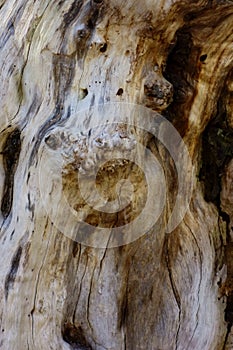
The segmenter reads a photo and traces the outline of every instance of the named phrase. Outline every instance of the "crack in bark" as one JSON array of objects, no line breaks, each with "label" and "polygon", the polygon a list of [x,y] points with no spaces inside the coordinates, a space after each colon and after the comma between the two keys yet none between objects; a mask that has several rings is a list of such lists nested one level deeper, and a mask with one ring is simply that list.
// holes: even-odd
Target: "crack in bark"
[{"label": "crack in bark", "polygon": [[[100,262],[99,266],[100,264],[99,271],[99,276],[100,276],[103,266],[103,262],[105,258],[107,253],[108,247],[112,234],[112,230],[111,230],[108,240],[104,253],[100,261]],[[115,225],[116,224],[118,220],[116,218],[115,222],[114,227]],[[118,216],[118,213],[117,214]]]},{"label": "crack in bark", "polygon": [[[35,309],[37,296],[38,290],[39,281],[42,268],[43,268],[48,251],[49,247],[50,240],[51,238],[49,237],[45,251],[44,257],[43,257],[41,266],[40,267],[37,276],[36,282],[34,295],[33,306],[31,312],[30,311],[31,317],[31,324],[32,322],[31,329],[32,339],[33,345],[34,343],[34,316],[33,316]],[[48,218],[47,221],[45,225],[46,227],[48,224]]]},{"label": "crack in bark", "polygon": [[86,273],[88,262],[88,257],[86,258],[87,260],[85,266],[85,268],[83,274],[81,278],[79,290],[77,299],[76,306],[75,306],[72,319],[73,319],[73,323],[75,323],[75,317],[78,305],[78,304],[80,297],[82,288],[82,284],[84,277]]},{"label": "crack in bark", "polygon": [[87,306],[87,311],[86,309],[87,315],[87,321],[89,326],[92,331],[93,329],[90,322],[89,318],[90,306],[90,300],[92,289],[94,275],[96,267],[96,264],[95,266],[92,273],[90,284],[89,293],[88,291]]},{"label": "crack in bark", "polygon": [[181,302],[180,297],[175,284],[172,274],[172,270],[170,262],[168,244],[168,239],[170,238],[167,238],[165,242],[165,246],[166,254],[165,256],[169,277],[170,282],[173,293],[175,299],[179,310],[178,321],[178,326],[175,339],[176,347],[175,349],[177,350],[178,348],[178,340],[180,328],[181,324],[180,325],[181,319]]},{"label": "crack in bark", "polygon": [[[39,20],[36,24],[36,26],[34,29],[31,39],[29,40],[29,44],[27,52],[25,61],[22,67],[21,73],[20,75],[19,88],[22,93],[23,91],[22,85],[23,87],[22,81],[25,69],[27,65],[29,59],[29,55],[30,53],[33,40],[33,38],[35,34],[36,30],[40,23],[49,5],[47,3],[47,5],[44,10]],[[13,118],[11,119],[13,120],[16,118],[19,112],[22,105],[23,97],[23,93],[22,96],[20,99],[19,105],[17,110]],[[27,115],[29,114],[28,112]]]},{"label": "crack in bark", "polygon": [[189,230],[195,242],[198,249],[199,256],[200,262],[200,277],[198,287],[197,300],[198,298],[198,308],[196,313],[196,317],[197,321],[194,329],[191,338],[187,347],[187,350],[189,350],[189,346],[191,343],[194,337],[194,335],[198,326],[198,315],[200,308],[200,291],[202,279],[202,266],[203,264],[201,254],[201,250],[196,237],[188,224],[187,224],[184,219],[184,223],[185,225]]},{"label": "crack in bark", "polygon": [[[119,316],[118,325],[119,329],[123,328],[124,329],[126,325],[126,322],[128,310],[128,300],[127,296],[129,295],[129,269],[128,269],[126,277],[126,284],[124,288],[121,293],[123,297],[122,298],[120,303],[119,312]],[[125,329],[125,333],[126,335],[126,331]]]},{"label": "crack in bark", "polygon": [[[84,332],[82,328],[76,320],[76,314],[81,293],[83,281],[87,271],[88,263],[88,256],[86,256],[86,259],[84,271],[82,275],[81,280],[79,284],[79,290],[77,298],[77,300],[72,316],[72,321],[71,322],[67,322],[67,321],[63,324],[61,332],[62,332],[62,336],[65,342],[66,342],[74,349],[87,350],[91,350],[92,348],[88,342],[85,336]],[[86,311],[87,317],[87,321],[90,328],[92,330],[88,315],[89,311],[90,299],[90,294],[92,290],[92,285],[95,269],[95,267],[92,275],[90,287],[88,296],[87,297],[87,307]],[[81,245],[80,247],[77,266],[77,268],[80,264],[81,256]]]}]

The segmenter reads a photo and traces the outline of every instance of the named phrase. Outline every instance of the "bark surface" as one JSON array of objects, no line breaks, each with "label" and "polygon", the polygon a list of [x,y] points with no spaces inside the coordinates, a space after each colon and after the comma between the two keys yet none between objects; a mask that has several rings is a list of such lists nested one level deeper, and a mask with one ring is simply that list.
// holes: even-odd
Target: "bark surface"
[{"label": "bark surface", "polygon": [[[0,349],[15,349],[172,350],[233,350],[233,335],[231,328],[233,321],[233,137],[233,6],[232,1],[108,0],[60,0],[0,0],[1,31],[0,36],[1,87],[0,94],[0,243],[1,247],[0,264]],[[182,221],[168,235],[166,228],[175,206],[177,194],[186,176],[179,178],[173,161],[163,145],[153,135],[128,126],[114,127],[111,123],[102,130],[96,125],[92,133],[93,122],[107,119],[107,110],[98,109],[98,105],[109,104],[116,106],[121,103],[136,104],[172,123],[181,135],[188,149],[194,170],[192,198]],[[125,235],[104,241],[102,248],[94,248],[94,238],[98,240],[100,227],[111,229],[126,225],[139,216],[149,191],[142,169],[131,161],[118,160],[118,152],[132,156],[135,142],[143,144],[144,151],[138,148],[136,153],[144,160],[147,148],[160,163],[166,178],[166,195],[164,208],[155,225],[146,233],[134,239]],[[117,213],[103,213],[86,204],[77,181],[77,171],[83,174],[86,189],[91,193],[92,185],[90,174],[98,162],[97,155],[107,163],[101,167],[96,178],[97,187],[106,201],[117,200],[116,186],[120,179],[130,179],[134,189],[131,204]],[[73,223],[72,216],[65,211],[60,192],[64,195],[73,213],[81,210],[85,211],[86,222],[91,225],[89,246],[81,243],[87,239]],[[188,178],[191,170],[188,166],[181,170]],[[77,134],[83,124],[88,133]],[[162,124],[159,131],[169,141]],[[159,189],[160,177],[156,175],[154,180]],[[158,194],[158,202],[162,202],[163,194],[161,190]],[[78,121],[83,116],[86,112],[83,122]]]}]

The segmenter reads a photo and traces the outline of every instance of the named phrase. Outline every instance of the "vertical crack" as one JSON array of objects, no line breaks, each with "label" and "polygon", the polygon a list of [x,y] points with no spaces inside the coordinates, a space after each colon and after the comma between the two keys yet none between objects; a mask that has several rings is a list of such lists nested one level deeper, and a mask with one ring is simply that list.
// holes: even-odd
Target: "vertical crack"
[{"label": "vertical crack", "polygon": [[93,281],[95,271],[96,267],[96,264],[95,266],[92,273],[90,284],[88,296],[87,301],[87,321],[90,328],[92,331],[92,327],[89,319],[90,305],[90,299],[92,291]]},{"label": "vertical crack", "polygon": [[[30,313],[31,317],[31,325],[32,339],[33,345],[34,343],[34,313],[36,306],[36,301],[38,292],[38,288],[40,277],[41,272],[45,262],[46,257],[48,252],[51,235],[48,240],[47,245],[45,251],[44,257],[43,257],[41,266],[40,267],[38,272],[36,281],[34,297],[32,310],[31,311]],[[47,221],[45,226],[47,227],[48,221]]]},{"label": "vertical crack", "polygon": [[171,261],[170,263],[168,244],[168,240],[167,238],[165,244],[166,256],[165,254],[166,263],[168,271],[169,277],[170,282],[173,293],[175,299],[179,310],[178,321],[178,326],[175,339],[176,347],[177,350],[178,348],[178,340],[180,328],[181,318],[181,302],[180,297],[173,278],[172,272]]},{"label": "vertical crack", "polygon": [[76,305],[74,309],[72,320],[73,324],[75,324],[75,317],[77,310],[78,304],[80,297],[82,289],[82,285],[84,277],[86,273],[88,262],[88,256],[87,258],[87,262],[86,260],[85,268],[83,274],[81,278],[79,289]]},{"label": "vertical crack", "polygon": [[184,223],[186,227],[187,227],[191,234],[196,244],[198,251],[199,256],[200,276],[198,286],[198,291],[197,295],[198,301],[198,306],[196,314],[196,324],[194,328],[193,333],[189,342],[188,347],[187,345],[187,350],[189,349],[189,345],[190,345],[194,337],[196,330],[198,326],[198,316],[200,308],[200,291],[202,279],[202,268],[203,264],[202,259],[201,250],[196,237],[188,224],[187,224],[184,219]]}]

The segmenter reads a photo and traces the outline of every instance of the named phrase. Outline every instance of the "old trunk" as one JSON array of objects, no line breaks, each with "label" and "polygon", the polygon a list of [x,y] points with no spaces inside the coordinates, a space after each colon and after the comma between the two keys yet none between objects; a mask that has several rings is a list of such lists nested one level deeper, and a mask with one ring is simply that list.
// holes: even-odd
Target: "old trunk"
[{"label": "old trunk", "polygon": [[0,0],[1,31],[0,36],[1,87],[0,148],[0,238],[1,250],[0,349],[30,349],[193,350],[233,349],[233,236],[233,112],[233,83],[232,79],[233,53],[233,6],[231,1],[109,0],[43,0]]}]

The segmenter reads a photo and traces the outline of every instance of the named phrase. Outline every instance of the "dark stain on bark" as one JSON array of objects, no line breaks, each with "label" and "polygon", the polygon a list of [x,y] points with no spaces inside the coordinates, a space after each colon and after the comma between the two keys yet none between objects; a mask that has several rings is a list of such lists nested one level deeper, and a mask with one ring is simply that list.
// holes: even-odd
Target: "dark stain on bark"
[{"label": "dark stain on bark", "polygon": [[120,329],[125,326],[127,322],[128,308],[128,297],[126,292],[123,296],[123,297],[120,302],[120,305],[118,319],[118,328]]},{"label": "dark stain on bark", "polygon": [[[227,331],[223,348],[225,349],[229,335],[231,331],[233,323],[233,244],[231,241],[229,229],[230,219],[228,214],[222,211],[220,198],[222,187],[221,178],[225,168],[229,162],[233,157],[233,128],[230,127],[229,122],[230,117],[227,112],[227,107],[228,99],[231,97],[232,93],[227,90],[227,87],[224,87],[218,100],[216,113],[211,120],[204,131],[202,137],[202,166],[200,170],[199,178],[203,182],[204,188],[204,197],[206,201],[214,203],[218,209],[219,215],[226,224],[227,243],[225,247],[225,261],[227,268],[227,277],[223,287],[222,287],[223,293],[227,298],[225,313],[225,320],[227,323]],[[226,79],[231,79],[231,72]]]},{"label": "dark stain on bark", "polygon": [[21,149],[21,140],[20,136],[21,134],[20,129],[16,128],[9,134],[7,138],[3,147],[2,153],[3,157],[3,163],[5,174],[4,187],[3,192],[3,196],[1,204],[1,209],[3,217],[6,218],[8,217],[11,211],[13,200],[14,178],[18,163],[20,153]]},{"label": "dark stain on bark", "polygon": [[36,137],[36,141],[34,146],[33,146],[29,161],[29,166],[31,166],[35,160],[37,153],[43,138],[55,125],[61,125],[70,117],[71,111],[69,107],[67,113],[64,113],[63,106],[63,105],[58,104],[55,109],[53,114],[40,128]]},{"label": "dark stain on bark", "polygon": [[3,33],[0,38],[0,49],[2,49],[10,38],[12,36],[13,36],[15,31],[14,30],[14,24],[12,20],[10,20],[7,25],[6,30],[3,31]]},{"label": "dark stain on bark", "polygon": [[10,239],[11,241],[15,233],[15,229],[14,229],[11,234]]},{"label": "dark stain on bark", "polygon": [[206,202],[213,202],[220,209],[221,176],[224,170],[224,168],[233,156],[233,129],[229,125],[227,119],[227,115],[223,100],[224,91],[218,102],[217,111],[216,116],[210,121],[203,134],[202,143],[202,166],[200,172],[200,179],[204,184],[204,194]]},{"label": "dark stain on bark", "polygon": [[225,338],[225,343],[223,349],[225,349],[226,344],[233,325],[233,243],[229,241],[225,248],[225,253],[227,269],[227,278],[225,284],[227,286],[226,291],[227,300],[225,312],[225,320],[228,324],[226,337]]},{"label": "dark stain on bark", "polygon": [[73,240],[73,244],[71,245],[73,245],[72,252],[73,257],[75,258],[77,254],[80,249],[80,244],[78,242],[74,241]]},{"label": "dark stain on bark", "polygon": [[188,123],[189,111],[196,94],[195,86],[200,72],[200,68],[198,64],[200,55],[200,49],[194,46],[191,31],[191,29],[187,27],[183,27],[177,31],[175,44],[171,46],[166,65],[164,76],[174,87],[173,101],[165,112],[166,116],[173,123],[183,137],[188,127]]},{"label": "dark stain on bark", "polygon": [[57,106],[63,106],[67,91],[68,91],[74,77],[75,71],[75,57],[71,57],[60,55],[54,55],[53,58],[53,70],[55,85],[55,93]]},{"label": "dark stain on bark", "polygon": [[108,47],[107,43],[104,43],[100,48],[100,52],[103,53],[105,53],[107,51],[107,47]]},{"label": "dark stain on bark", "polygon": [[80,325],[78,327],[71,323],[64,323],[63,327],[62,328],[62,336],[65,342],[66,342],[70,345],[71,349],[84,350],[90,350],[92,349],[90,345],[88,343],[86,339],[83,331]]},{"label": "dark stain on bark", "polygon": [[69,10],[64,16],[64,26],[65,28],[69,26],[77,17],[80,12],[81,8],[83,4],[83,0],[78,0],[80,1],[75,0],[74,1],[71,6]]},{"label": "dark stain on bark", "polygon": [[12,288],[15,281],[17,272],[18,270],[21,257],[22,253],[22,248],[23,247],[19,246],[16,252],[13,257],[12,261],[11,262],[11,267],[9,272],[7,276],[6,275],[5,286],[5,296],[6,300],[8,298],[9,290]]},{"label": "dark stain on bark", "polygon": [[28,193],[28,204],[27,208],[31,213],[32,214],[31,221],[33,221],[35,212],[35,203],[32,204],[31,200],[30,193]]},{"label": "dark stain on bark", "polygon": [[[87,2],[83,6],[83,1],[79,1],[73,3],[69,11],[64,15],[64,19],[62,28],[63,36],[63,40],[61,48],[61,55],[70,57],[71,53],[69,51],[69,45],[67,45],[68,42],[72,42],[74,43],[76,58],[78,61],[82,61],[85,56],[89,46],[90,39],[95,29],[97,21],[100,16],[102,5],[101,3],[96,3],[92,1]],[[72,31],[69,30],[72,25]]]},{"label": "dark stain on bark", "polygon": [[23,4],[23,5],[19,7],[19,9],[15,11],[10,19],[7,24],[6,27],[3,31],[2,29],[2,33],[0,36],[0,49],[3,49],[6,44],[11,37],[14,36],[15,32],[14,25],[15,27],[16,22],[17,22],[21,19],[26,3]]}]

